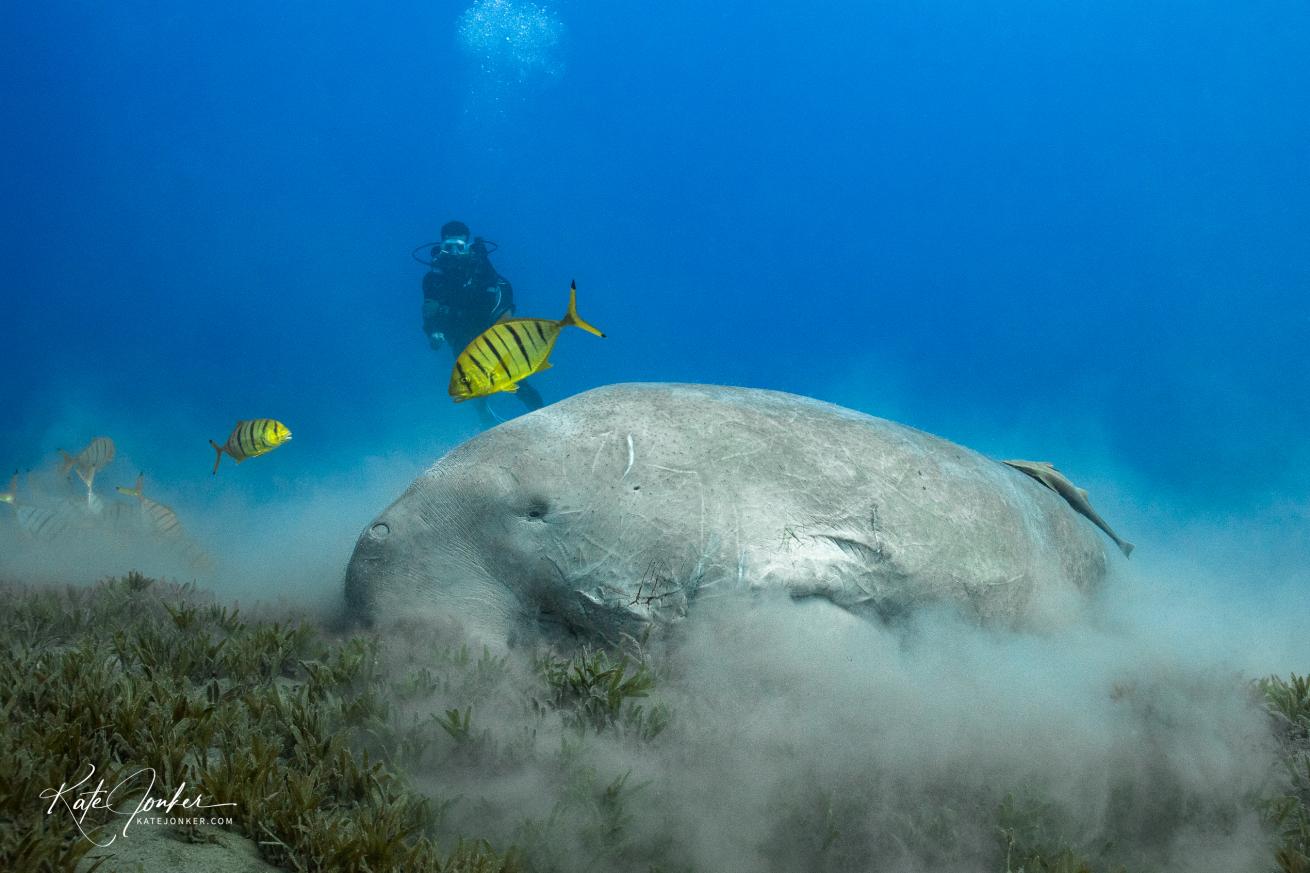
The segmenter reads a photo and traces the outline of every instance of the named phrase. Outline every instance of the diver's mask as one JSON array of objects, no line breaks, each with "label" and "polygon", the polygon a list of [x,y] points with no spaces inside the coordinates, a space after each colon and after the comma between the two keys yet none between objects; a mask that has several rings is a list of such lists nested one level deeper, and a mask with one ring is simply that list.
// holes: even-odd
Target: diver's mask
[{"label": "diver's mask", "polygon": [[446,255],[462,255],[467,254],[470,250],[470,243],[466,237],[451,237],[442,241],[440,248],[440,253]]}]

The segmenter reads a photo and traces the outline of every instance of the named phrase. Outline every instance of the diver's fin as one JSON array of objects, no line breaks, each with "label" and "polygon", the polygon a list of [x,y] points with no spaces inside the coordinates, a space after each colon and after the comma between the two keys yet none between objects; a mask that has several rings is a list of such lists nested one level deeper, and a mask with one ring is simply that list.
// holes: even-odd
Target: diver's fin
[{"label": "diver's fin", "polygon": [[211,475],[216,475],[220,464],[224,448],[220,446],[211,439],[209,442],[216,452],[216,460]]},{"label": "diver's fin", "polygon": [[560,323],[563,326],[573,325],[602,338],[606,335],[578,315],[576,307],[576,281],[571,283],[568,311]]}]

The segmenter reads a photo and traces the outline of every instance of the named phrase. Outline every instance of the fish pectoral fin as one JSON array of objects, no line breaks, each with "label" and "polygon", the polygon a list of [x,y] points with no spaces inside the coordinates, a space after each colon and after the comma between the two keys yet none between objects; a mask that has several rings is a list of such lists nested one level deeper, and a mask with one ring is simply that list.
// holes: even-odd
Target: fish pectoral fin
[{"label": "fish pectoral fin", "polygon": [[510,310],[506,310],[493,324],[498,324],[508,320],[513,316]]},{"label": "fish pectoral fin", "polygon": [[541,372],[546,370],[552,368],[553,365],[548,361],[544,361],[536,368],[536,372]]},{"label": "fish pectoral fin", "polygon": [[1075,491],[1081,498],[1083,500],[1090,503],[1088,492],[1084,489],[1075,487]]}]

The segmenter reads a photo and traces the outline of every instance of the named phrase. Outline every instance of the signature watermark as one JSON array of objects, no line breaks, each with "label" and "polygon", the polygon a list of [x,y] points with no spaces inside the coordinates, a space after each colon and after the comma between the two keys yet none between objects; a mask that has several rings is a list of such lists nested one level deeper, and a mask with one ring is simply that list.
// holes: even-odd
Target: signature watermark
[{"label": "signature watermark", "polygon": [[58,789],[44,789],[39,796],[51,801],[45,813],[50,816],[60,807],[72,817],[83,837],[102,849],[112,845],[120,833],[111,834],[107,842],[101,843],[92,838],[84,828],[85,817],[93,810],[104,810],[125,818],[120,834],[125,838],[132,824],[231,824],[231,818],[207,815],[173,816],[175,809],[191,813],[225,807],[235,807],[236,803],[205,803],[203,794],[197,792],[187,797],[185,793],[186,783],[180,783],[170,796],[155,794],[157,774],[153,768],[145,767],[132,773],[107,790],[102,777],[94,786],[78,791],[90,783],[96,772],[95,765],[89,765],[89,773],[74,784],[62,783]]}]

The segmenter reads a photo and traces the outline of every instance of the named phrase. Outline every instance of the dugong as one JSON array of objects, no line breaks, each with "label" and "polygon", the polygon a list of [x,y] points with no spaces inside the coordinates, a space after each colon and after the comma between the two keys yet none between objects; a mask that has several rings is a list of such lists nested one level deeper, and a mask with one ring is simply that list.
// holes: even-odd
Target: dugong
[{"label": "dugong", "polygon": [[348,611],[365,622],[390,617],[454,616],[478,636],[513,642],[537,635],[607,642],[679,621],[702,600],[741,591],[777,590],[797,600],[817,599],[856,616],[889,620],[927,604],[952,604],[987,622],[1025,623],[1053,604],[1077,604],[1107,573],[1107,554],[1099,531],[1056,494],[1016,469],[933,435],[832,404],[776,391],[689,384],[633,383],[596,388],[500,425],[461,444],[436,462],[361,533],[346,571],[345,595]]}]

